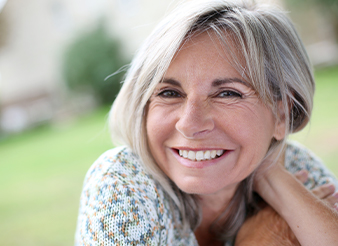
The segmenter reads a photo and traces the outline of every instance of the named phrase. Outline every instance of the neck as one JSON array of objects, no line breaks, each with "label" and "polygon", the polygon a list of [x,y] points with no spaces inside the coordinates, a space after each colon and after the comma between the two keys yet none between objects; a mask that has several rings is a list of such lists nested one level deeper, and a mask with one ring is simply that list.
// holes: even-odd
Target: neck
[{"label": "neck", "polygon": [[[213,245],[217,246],[224,244],[221,242],[216,240],[216,236],[212,233],[210,229],[212,224],[217,220],[226,209],[229,203],[234,195],[237,188],[237,184],[233,189],[229,189],[212,194],[206,195],[199,195],[200,203],[202,211],[202,221],[194,233],[197,240],[200,246],[204,246]],[[226,220],[226,216],[217,222],[221,223]]]}]

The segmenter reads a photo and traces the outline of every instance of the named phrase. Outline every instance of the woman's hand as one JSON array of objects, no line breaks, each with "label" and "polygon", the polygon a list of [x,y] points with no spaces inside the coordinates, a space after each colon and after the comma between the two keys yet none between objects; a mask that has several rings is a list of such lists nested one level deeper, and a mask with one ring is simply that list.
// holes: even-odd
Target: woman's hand
[{"label": "woman's hand", "polygon": [[[338,211],[338,191],[334,190],[336,189],[333,183],[327,183],[315,188],[311,190],[314,195],[323,201],[332,208]],[[305,170],[301,170],[295,174],[295,177],[304,184],[308,179],[308,172]]]},{"label": "woman's hand", "polygon": [[[236,239],[235,246],[273,246],[275,245],[296,246],[300,245],[296,237],[285,220],[270,206],[268,205],[255,215],[246,220],[238,233]],[[312,193],[318,197],[318,198],[323,200],[333,208],[338,201],[337,193],[333,184],[325,184],[312,190]],[[296,178],[304,184],[308,178],[308,171],[303,170],[295,174]]]}]

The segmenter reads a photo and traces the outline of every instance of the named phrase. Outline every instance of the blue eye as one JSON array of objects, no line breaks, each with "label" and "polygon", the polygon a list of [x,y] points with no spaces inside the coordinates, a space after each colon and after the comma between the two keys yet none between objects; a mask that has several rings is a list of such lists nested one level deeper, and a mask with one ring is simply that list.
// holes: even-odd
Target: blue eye
[{"label": "blue eye", "polygon": [[158,96],[166,98],[174,98],[181,97],[181,95],[177,92],[173,90],[165,90],[163,91],[158,94]]},{"label": "blue eye", "polygon": [[224,90],[226,91],[223,91],[216,96],[220,97],[224,97],[222,98],[231,97],[237,97],[241,98],[243,96],[239,93],[234,91],[228,90]]}]

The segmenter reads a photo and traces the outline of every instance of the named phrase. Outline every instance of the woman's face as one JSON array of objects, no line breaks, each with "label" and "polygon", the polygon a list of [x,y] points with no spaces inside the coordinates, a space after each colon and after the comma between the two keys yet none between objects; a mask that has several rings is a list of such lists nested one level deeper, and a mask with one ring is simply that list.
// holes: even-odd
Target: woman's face
[{"label": "woman's face", "polygon": [[274,115],[269,108],[263,104],[248,82],[244,80],[240,73],[225,59],[227,55],[222,49],[215,36],[211,39],[208,34],[202,34],[193,38],[185,44],[176,55],[163,79],[158,85],[150,99],[146,123],[148,141],[151,153],[158,165],[171,180],[184,192],[198,194],[214,194],[221,191],[232,191],[237,187],[238,183],[247,177],[260,163],[266,154],[272,139],[280,129],[275,123]]}]

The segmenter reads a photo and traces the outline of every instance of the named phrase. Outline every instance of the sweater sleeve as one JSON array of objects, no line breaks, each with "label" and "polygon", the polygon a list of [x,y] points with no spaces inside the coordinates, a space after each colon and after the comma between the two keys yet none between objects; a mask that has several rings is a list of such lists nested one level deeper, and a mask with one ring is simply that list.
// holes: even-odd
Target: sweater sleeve
[{"label": "sweater sleeve", "polygon": [[80,203],[80,208],[76,236],[76,245],[159,245],[161,227],[158,222],[160,219],[156,202],[156,198],[151,196],[156,196],[156,188],[146,176],[142,174],[119,155],[115,153],[106,153],[96,162],[88,172],[85,181]]},{"label": "sweater sleeve", "polygon": [[291,141],[293,142],[288,142],[285,157],[285,165],[286,169],[293,173],[303,169],[307,170],[309,173],[309,177],[307,181],[304,185],[309,189],[312,189],[319,186],[330,182],[334,184],[337,190],[338,188],[338,184],[337,179],[334,174],[330,171],[316,155],[306,148],[298,143]]}]

